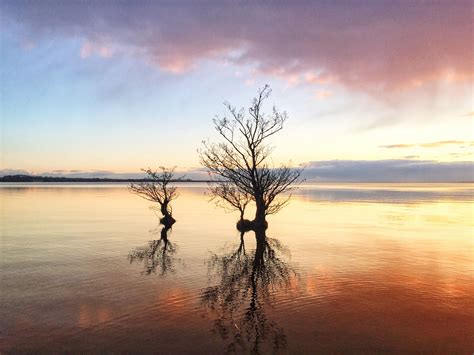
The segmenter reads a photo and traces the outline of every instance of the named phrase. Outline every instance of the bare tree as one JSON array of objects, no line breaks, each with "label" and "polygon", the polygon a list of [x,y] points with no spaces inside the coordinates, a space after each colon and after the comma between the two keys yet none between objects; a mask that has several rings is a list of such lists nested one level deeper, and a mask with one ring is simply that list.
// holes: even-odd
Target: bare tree
[{"label": "bare tree", "polygon": [[136,183],[131,183],[130,188],[131,192],[149,201],[157,202],[160,206],[160,211],[163,216],[160,220],[161,223],[166,226],[170,226],[175,223],[176,220],[172,217],[172,209],[170,205],[170,202],[178,197],[177,188],[176,186],[170,185],[174,179],[174,175],[175,167],[171,168],[159,167],[160,171],[155,171],[150,168],[146,169],[142,169],[147,175],[147,181]]},{"label": "bare tree", "polygon": [[251,202],[252,198],[248,193],[239,189],[231,182],[227,180],[220,180],[216,179],[210,184],[209,188],[212,199],[216,201],[216,204],[225,208],[232,210],[238,210],[240,214],[240,221],[243,221],[246,207]]},{"label": "bare tree", "polygon": [[246,114],[243,108],[239,110],[228,103],[224,103],[231,115],[222,117],[217,117],[213,120],[216,130],[223,139],[221,143],[215,143],[204,141],[204,148],[199,152],[202,165],[207,168],[211,181],[211,192],[234,207],[235,196],[250,196],[256,207],[255,217],[251,224],[252,229],[263,229],[267,227],[266,216],[278,212],[288,201],[289,197],[282,200],[277,198],[281,193],[290,191],[301,175],[301,169],[295,169],[288,166],[274,167],[270,160],[270,156],[273,149],[267,142],[270,137],[282,130],[283,125],[287,118],[286,112],[280,112],[274,106],[271,114],[266,114],[262,111],[263,103],[270,96],[271,88],[267,85],[259,90]]}]

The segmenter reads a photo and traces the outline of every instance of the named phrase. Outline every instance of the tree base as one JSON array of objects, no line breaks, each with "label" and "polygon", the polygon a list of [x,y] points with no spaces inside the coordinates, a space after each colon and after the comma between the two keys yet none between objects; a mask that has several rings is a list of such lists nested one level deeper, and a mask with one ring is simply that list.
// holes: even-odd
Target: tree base
[{"label": "tree base", "polygon": [[241,232],[256,231],[263,231],[267,229],[268,228],[268,224],[266,220],[262,221],[257,221],[255,220],[251,221],[246,219],[242,219],[237,222],[236,226],[237,230]]},{"label": "tree base", "polygon": [[166,228],[170,228],[176,221],[171,215],[167,215],[160,219],[160,223],[166,227]]}]

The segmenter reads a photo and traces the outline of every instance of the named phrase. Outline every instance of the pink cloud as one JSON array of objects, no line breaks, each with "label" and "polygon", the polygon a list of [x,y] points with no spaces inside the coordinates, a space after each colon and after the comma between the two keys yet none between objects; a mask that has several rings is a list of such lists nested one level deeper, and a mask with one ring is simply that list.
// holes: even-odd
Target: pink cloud
[{"label": "pink cloud", "polygon": [[333,93],[331,91],[327,90],[320,90],[316,92],[315,97],[320,100],[322,100],[326,99],[331,96],[332,96]]},{"label": "pink cloud", "polygon": [[434,148],[456,145],[459,146],[472,144],[474,142],[469,142],[457,140],[443,140],[445,141],[440,141],[430,142],[418,144],[398,144],[382,145],[378,147],[385,148],[409,148],[413,147]]},{"label": "pink cloud", "polygon": [[86,40],[81,47],[80,52],[80,56],[83,60],[84,59],[88,58],[93,55],[97,55],[104,58],[111,58],[113,55],[115,51],[112,47],[104,44],[96,43]]},{"label": "pink cloud", "polygon": [[[473,73],[471,1],[465,0],[449,2],[401,1],[386,2],[366,0],[357,2],[320,2],[257,3],[223,2],[207,3],[165,2],[106,3],[60,2],[54,3],[55,15],[51,15],[51,3],[32,2],[25,3],[4,1],[1,5],[9,20],[22,24],[34,34],[75,38],[81,37],[92,43],[81,48],[81,56],[86,58],[93,54],[105,57],[113,55],[113,48],[129,48],[131,53],[147,57],[163,70],[178,74],[191,70],[202,60],[225,60],[238,65],[251,65],[259,74],[280,77],[290,85],[305,84],[322,85],[335,82],[353,89],[380,92],[411,89],[439,81],[454,82],[473,81]],[[107,46],[97,44],[99,38],[108,38]]]}]

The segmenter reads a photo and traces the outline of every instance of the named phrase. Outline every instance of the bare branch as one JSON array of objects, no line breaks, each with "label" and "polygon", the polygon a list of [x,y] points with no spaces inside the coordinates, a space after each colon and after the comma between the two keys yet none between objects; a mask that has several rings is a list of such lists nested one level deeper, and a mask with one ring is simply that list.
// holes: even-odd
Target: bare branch
[{"label": "bare branch", "polygon": [[[271,164],[270,157],[273,147],[267,143],[269,138],[283,129],[284,122],[288,119],[287,113],[279,111],[274,106],[270,115],[264,114],[262,110],[264,102],[268,99],[271,93],[271,88],[267,85],[259,90],[247,112],[243,109],[238,110],[228,102],[224,104],[230,114],[229,117],[217,117],[213,120],[216,130],[225,142],[218,143],[203,142],[204,148],[199,151],[201,164],[207,168],[211,180],[210,191],[213,198],[225,202],[225,206],[230,209],[239,210],[242,218],[246,206],[252,201],[256,206],[256,215],[254,221],[264,225],[266,215],[276,213],[288,203],[288,199],[283,200],[276,200],[277,196],[292,189],[294,185],[299,179],[302,170],[284,166],[276,168]],[[247,118],[244,113],[248,112]]]},{"label": "bare branch", "polygon": [[129,188],[131,192],[149,201],[156,202],[160,205],[160,210],[164,217],[174,222],[172,218],[172,211],[169,203],[178,197],[177,188],[176,186],[170,185],[175,179],[174,174],[176,167],[171,168],[167,168],[160,166],[158,170],[153,170],[150,168],[142,169],[147,175],[147,181],[136,183],[132,183]]}]

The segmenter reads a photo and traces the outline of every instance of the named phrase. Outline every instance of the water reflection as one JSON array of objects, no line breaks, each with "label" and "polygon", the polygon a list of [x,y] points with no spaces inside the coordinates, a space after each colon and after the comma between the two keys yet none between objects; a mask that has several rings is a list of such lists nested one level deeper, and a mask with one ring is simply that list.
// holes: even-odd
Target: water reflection
[{"label": "water reflection", "polygon": [[147,275],[158,273],[160,276],[164,276],[169,273],[174,273],[176,269],[176,265],[178,262],[176,255],[178,249],[174,242],[171,242],[168,237],[168,234],[171,229],[171,227],[167,225],[160,228],[158,227],[151,231],[154,234],[160,234],[160,239],[153,240],[149,241],[147,245],[133,249],[129,252],[128,259],[132,265],[133,262],[143,263],[144,267],[144,273]]},{"label": "water reflection", "polygon": [[332,185],[330,184],[313,186],[308,184],[297,190],[293,194],[314,202],[353,202],[403,204],[413,204],[438,202],[442,201],[472,202],[474,197],[472,184],[378,184]]},{"label": "water reflection", "polygon": [[219,335],[225,343],[229,352],[240,351],[259,353],[275,352],[286,347],[286,336],[283,328],[271,319],[269,308],[274,305],[276,294],[280,292],[288,292],[293,281],[299,276],[288,262],[289,250],[276,239],[270,238],[263,235],[256,236],[256,248],[247,251],[242,233],[240,244],[231,250],[219,255],[214,253],[208,261],[208,268],[210,279],[218,282],[213,286],[208,287],[201,293],[201,302],[214,320],[213,332]]},{"label": "water reflection", "polygon": [[[263,278],[256,280],[254,296],[251,275],[256,252],[255,235],[251,232],[245,234],[245,243],[239,252],[239,237],[234,238],[235,248],[220,251],[234,229],[234,216],[214,207],[204,194],[206,186],[180,186],[181,195],[172,206],[179,214],[178,222],[167,233],[168,242],[180,248],[174,255],[176,274],[146,276],[145,260],[130,265],[126,255],[139,246],[149,247],[147,240],[161,240],[162,225],[156,231],[157,235],[147,234],[154,214],[147,213],[148,202],[131,195],[123,185],[22,187],[18,189],[0,187],[0,236],[0,353],[156,353],[158,348],[161,353],[220,353],[229,346],[240,353],[250,353],[257,341],[256,351],[271,353],[275,337],[285,352],[293,354],[318,353],[472,353],[474,317],[473,204],[463,195],[467,185],[459,184],[453,187],[418,186],[415,191],[446,191],[446,197],[421,198],[413,201],[410,197],[395,203],[356,199],[348,187],[340,187],[340,199],[325,200],[310,187],[300,189],[288,207],[269,220],[270,228],[267,233],[289,247],[301,278],[297,283],[291,274],[286,286],[263,286]],[[210,249],[218,256],[241,259],[227,264],[229,269],[219,273],[219,264],[207,270]],[[260,330],[256,340],[257,319],[263,319],[274,326],[263,341]],[[216,286],[216,301],[202,302],[202,291],[205,286]],[[269,243],[277,257],[288,265],[288,256]],[[273,262],[267,260],[271,253],[268,248],[262,264],[266,267]],[[416,189],[400,185],[386,187],[405,191]],[[225,292],[225,283],[236,286],[231,291]],[[228,329],[222,339],[218,329]],[[379,185],[363,190],[382,190]],[[254,319],[245,318],[249,308]],[[210,319],[203,317],[204,304]],[[277,336],[279,328],[287,341]],[[250,339],[245,329],[253,330]],[[234,300],[226,305],[226,297]],[[265,301],[265,289],[270,300]],[[241,289],[239,282],[248,286]]]}]

